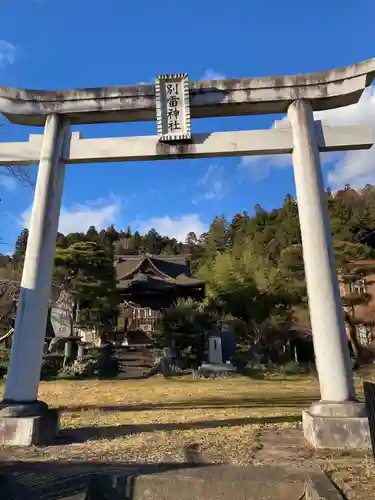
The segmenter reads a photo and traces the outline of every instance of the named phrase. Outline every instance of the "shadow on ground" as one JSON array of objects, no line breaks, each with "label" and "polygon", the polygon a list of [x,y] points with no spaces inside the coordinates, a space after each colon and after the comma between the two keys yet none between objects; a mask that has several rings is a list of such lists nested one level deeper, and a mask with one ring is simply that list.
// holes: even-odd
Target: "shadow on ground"
[{"label": "shadow on ground", "polygon": [[224,398],[212,398],[168,403],[160,404],[156,404],[122,405],[105,405],[97,404],[61,406],[57,408],[61,413],[73,412],[85,410],[98,410],[104,412],[112,412],[129,411],[133,412],[142,411],[148,411],[202,409],[223,409],[236,407],[243,408],[265,408],[280,407],[287,408],[289,407],[302,408],[309,406],[314,399],[310,397],[274,397],[271,395],[267,398],[232,399]]},{"label": "shadow on ground", "polygon": [[99,427],[92,426],[76,428],[69,428],[61,430],[59,440],[61,444],[67,444],[75,442],[82,442],[99,439],[114,439],[129,434],[136,434],[163,431],[180,431],[196,429],[207,429],[221,427],[229,427],[253,424],[280,423],[291,423],[298,422],[302,419],[297,416],[270,416],[268,417],[252,417],[238,418],[180,423],[157,423],[133,425],[123,425]]},{"label": "shadow on ground", "polygon": [[[208,467],[210,464],[168,463],[149,464],[145,463],[115,463],[74,461],[70,462],[62,461],[52,461],[48,462],[9,462],[0,464],[0,496],[2,500],[18,498],[37,498],[41,500],[56,500],[66,498],[86,498],[85,494],[90,490],[95,491],[95,498],[111,498],[116,491],[121,494],[121,499],[130,500],[134,498],[133,493],[134,480],[138,477],[144,475],[151,475],[171,471],[200,467]],[[120,498],[119,495],[112,498]]]}]

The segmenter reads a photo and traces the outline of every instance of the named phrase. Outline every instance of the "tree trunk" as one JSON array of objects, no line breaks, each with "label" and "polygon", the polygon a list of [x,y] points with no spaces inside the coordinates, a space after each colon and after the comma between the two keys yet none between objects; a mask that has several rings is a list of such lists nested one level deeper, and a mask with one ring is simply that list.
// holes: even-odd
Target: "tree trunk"
[{"label": "tree trunk", "polygon": [[346,311],[345,312],[345,321],[347,324],[349,328],[349,339],[357,364],[358,367],[362,359],[362,352],[361,347],[358,341],[357,336],[356,326],[352,320],[352,318],[350,314]]},{"label": "tree trunk", "polygon": [[295,364],[299,364],[298,353],[297,348],[295,343],[293,349],[294,356],[294,360]]}]

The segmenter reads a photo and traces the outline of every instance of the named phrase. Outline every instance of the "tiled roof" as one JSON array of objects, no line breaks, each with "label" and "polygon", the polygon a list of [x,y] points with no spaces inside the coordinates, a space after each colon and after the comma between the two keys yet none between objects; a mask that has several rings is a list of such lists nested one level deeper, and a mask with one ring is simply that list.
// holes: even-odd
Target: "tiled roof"
[{"label": "tiled roof", "polygon": [[[198,286],[204,282],[191,277],[189,260],[186,255],[159,256],[149,255],[132,255],[130,256],[122,256],[118,257],[115,263],[117,282],[119,288],[126,288],[132,283],[138,282],[139,283],[148,280],[150,285],[158,287],[164,284],[187,286]],[[143,273],[147,267],[152,269],[154,272],[152,276]]]}]

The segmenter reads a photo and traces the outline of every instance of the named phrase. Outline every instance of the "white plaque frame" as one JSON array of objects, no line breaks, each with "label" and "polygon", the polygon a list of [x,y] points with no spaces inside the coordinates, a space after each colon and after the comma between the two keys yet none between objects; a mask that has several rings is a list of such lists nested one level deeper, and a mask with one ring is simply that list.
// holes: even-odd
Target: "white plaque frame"
[{"label": "white plaque frame", "polygon": [[[158,75],[156,79],[155,89],[157,121],[157,133],[160,141],[170,142],[187,140],[191,139],[191,126],[190,103],[190,98],[188,74],[186,73],[179,73],[175,74],[170,74]],[[179,86],[179,97],[181,100],[181,104],[179,110],[183,116],[181,118],[181,132],[178,133],[169,131],[168,124],[167,108],[166,87],[169,83],[178,84]]]}]

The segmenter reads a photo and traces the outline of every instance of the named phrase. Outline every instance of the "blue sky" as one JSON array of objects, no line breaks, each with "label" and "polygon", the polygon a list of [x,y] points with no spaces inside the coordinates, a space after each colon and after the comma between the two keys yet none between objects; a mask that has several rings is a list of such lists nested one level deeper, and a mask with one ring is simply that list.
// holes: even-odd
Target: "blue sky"
[{"label": "blue sky", "polygon": [[[238,0],[194,1],[177,3],[145,0],[141,3],[119,0],[97,1],[13,0],[1,6],[0,31],[0,85],[26,88],[55,89],[117,85],[152,82],[159,73],[188,72],[191,80],[224,76],[230,78],[273,75],[308,72],[344,66],[373,57],[373,21],[375,17],[375,1],[336,0],[308,2],[271,0],[266,2]],[[113,223],[119,228],[131,227],[143,231],[153,226],[162,233],[181,238],[189,231],[203,232],[216,214],[232,215],[245,209],[251,212],[257,202],[267,210],[280,205],[286,193],[294,193],[293,176],[289,159],[284,157],[271,158],[188,160],[146,163],[71,165],[67,168],[60,228],[63,232],[87,229],[93,223],[98,229]],[[12,251],[15,237],[27,221],[34,189],[14,182],[0,171],[1,222],[0,231],[4,243],[0,251]],[[336,188],[348,183],[358,187],[375,180],[374,151],[325,157],[324,175],[327,183]],[[276,116],[258,116],[193,121],[193,132],[265,128],[271,127]],[[375,92],[372,88],[367,91],[359,105],[318,116],[338,123],[375,123]],[[156,134],[156,122],[129,124],[111,124],[80,127],[85,137],[99,137]],[[28,134],[42,131],[5,123],[0,130],[0,141],[27,140]],[[29,168],[30,176],[35,179],[36,168]]]}]

